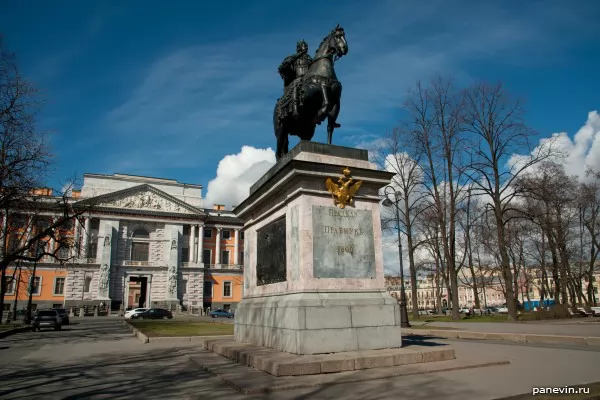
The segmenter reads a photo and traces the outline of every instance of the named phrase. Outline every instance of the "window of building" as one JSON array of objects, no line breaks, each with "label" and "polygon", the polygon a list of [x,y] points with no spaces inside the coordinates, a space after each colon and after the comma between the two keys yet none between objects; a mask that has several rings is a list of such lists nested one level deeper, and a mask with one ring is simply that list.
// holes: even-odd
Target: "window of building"
[{"label": "window of building", "polygon": [[206,228],[205,226],[203,233],[204,238],[211,238],[212,236],[212,228]]},{"label": "window of building", "polygon": [[592,288],[594,289],[594,293],[597,294],[598,294],[598,287],[596,287]]},{"label": "window of building", "polygon": [[189,262],[189,248],[187,247],[185,247],[181,249],[181,257],[180,255],[181,262]]},{"label": "window of building", "polygon": [[12,233],[14,234],[9,234],[8,241],[8,249],[9,251],[13,251],[17,249],[20,243],[20,241],[17,235],[17,234]]},{"label": "window of building", "polygon": [[225,281],[223,284],[223,297],[232,297],[232,282],[230,281]]},{"label": "window of building", "polygon": [[98,246],[97,241],[97,237],[95,238],[91,237],[93,238],[89,239],[93,241],[89,243],[88,244],[87,257],[90,258],[97,258],[97,250]]},{"label": "window of building", "polygon": [[137,228],[132,235],[131,260],[136,261],[145,262],[149,260],[149,242],[150,236],[147,230],[143,228]]},{"label": "window of building", "polygon": [[231,304],[224,304],[223,307],[224,310],[229,312],[231,309]]},{"label": "window of building", "polygon": [[16,280],[11,276],[5,276],[4,285],[6,291],[5,295],[13,295],[15,292],[16,284],[15,286]]},{"label": "window of building", "polygon": [[221,233],[222,239],[227,240],[229,240],[231,237],[231,231],[229,230],[222,230]]},{"label": "window of building", "polygon": [[230,252],[227,250],[223,250],[221,256],[221,264],[229,265],[230,263]]},{"label": "window of building", "polygon": [[132,237],[132,238],[137,239],[148,239],[151,237],[150,236],[147,230],[143,228],[138,228],[133,232]]},{"label": "window of building", "polygon": [[244,231],[240,231],[240,239],[243,240],[244,240]]},{"label": "window of building", "polygon": [[[43,255],[46,250],[46,247],[49,243],[44,240],[40,240],[30,248],[29,255],[30,253],[32,257],[38,257],[36,258],[42,257],[42,253]],[[68,251],[67,253],[67,258],[68,256]]]},{"label": "window of building", "polygon": [[203,249],[203,256],[202,254],[203,259],[204,260],[202,260],[204,264],[212,264],[212,253],[211,249]]},{"label": "window of building", "polygon": [[54,282],[54,286],[53,293],[55,296],[60,295],[64,295],[65,279],[65,277],[55,277]]},{"label": "window of building", "polygon": [[149,257],[149,243],[132,242],[132,246],[131,255],[131,260],[134,261],[148,261]]},{"label": "window of building", "polygon": [[211,281],[204,281],[204,292],[203,296],[206,297],[212,297],[213,295],[213,282]]},{"label": "window of building", "polygon": [[84,292],[89,294],[91,285],[92,279],[92,277],[86,276],[84,282]]},{"label": "window of building", "polygon": [[244,251],[240,251],[239,263],[240,265],[244,265],[245,264],[244,255]]},{"label": "window of building", "polygon": [[41,293],[41,277],[37,276],[30,278],[30,293],[33,295],[40,295]]}]

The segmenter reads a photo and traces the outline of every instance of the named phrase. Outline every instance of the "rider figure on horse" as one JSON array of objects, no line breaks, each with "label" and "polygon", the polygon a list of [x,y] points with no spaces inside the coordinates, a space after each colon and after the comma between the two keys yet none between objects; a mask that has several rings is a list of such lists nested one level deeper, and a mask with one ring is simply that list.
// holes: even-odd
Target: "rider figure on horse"
[{"label": "rider figure on horse", "polygon": [[285,58],[278,69],[280,75],[284,81],[284,92],[285,94],[291,84],[292,86],[292,104],[293,114],[295,117],[299,116],[298,109],[300,105],[298,82],[296,81],[306,74],[312,62],[312,58],[308,54],[308,44],[303,40],[297,41],[296,53]]}]

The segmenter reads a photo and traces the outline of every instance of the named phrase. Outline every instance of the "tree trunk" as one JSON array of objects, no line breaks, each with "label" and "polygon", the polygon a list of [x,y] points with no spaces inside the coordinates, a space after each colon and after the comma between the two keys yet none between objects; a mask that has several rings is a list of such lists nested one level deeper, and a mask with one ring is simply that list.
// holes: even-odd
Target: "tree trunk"
[{"label": "tree trunk", "polygon": [[497,229],[498,243],[498,248],[501,259],[501,269],[503,278],[505,285],[506,301],[508,312],[508,319],[515,321],[517,320],[517,311],[514,294],[513,285],[513,276],[509,258],[506,240],[505,228],[502,216],[501,202],[498,197],[494,202]]},{"label": "tree trunk", "polygon": [[3,319],[4,304],[5,299],[6,287],[6,270],[7,270],[6,266],[0,266],[1,270],[0,285],[0,323],[2,323]]},{"label": "tree trunk", "polygon": [[404,196],[404,212],[407,242],[408,247],[409,269],[412,290],[411,293],[411,297],[413,305],[412,312],[414,318],[419,319],[420,316],[417,307],[415,307],[417,299],[417,277],[416,268],[414,260],[414,249],[411,214],[411,209],[408,196]]},{"label": "tree trunk", "polygon": [[26,318],[27,321],[31,321],[32,313],[32,306],[33,284],[35,280],[37,266],[37,262],[33,264],[32,274],[30,278],[29,284],[28,297],[27,311]]},{"label": "tree trunk", "polygon": [[19,265],[18,270],[18,276],[15,285],[15,298],[13,304],[13,321],[16,321],[17,319],[18,302],[21,283],[22,275],[22,269]]}]

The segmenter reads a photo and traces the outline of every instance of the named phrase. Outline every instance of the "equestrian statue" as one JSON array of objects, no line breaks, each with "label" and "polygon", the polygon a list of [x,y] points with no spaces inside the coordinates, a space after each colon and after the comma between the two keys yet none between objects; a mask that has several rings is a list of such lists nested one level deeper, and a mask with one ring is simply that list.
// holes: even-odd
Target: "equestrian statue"
[{"label": "equestrian statue", "polygon": [[337,25],[322,41],[313,58],[308,55],[308,46],[304,40],[298,41],[296,49],[296,53],[284,59],[278,70],[280,75],[284,82],[284,95],[277,100],[273,116],[274,130],[277,141],[276,158],[278,160],[289,151],[289,135],[296,135],[302,140],[311,140],[314,136],[316,125],[320,125],[327,118],[327,143],[331,145],[333,130],[342,126],[336,122],[340,109],[340,103],[342,87],[335,74],[334,63],[348,52],[348,46],[343,28]]}]

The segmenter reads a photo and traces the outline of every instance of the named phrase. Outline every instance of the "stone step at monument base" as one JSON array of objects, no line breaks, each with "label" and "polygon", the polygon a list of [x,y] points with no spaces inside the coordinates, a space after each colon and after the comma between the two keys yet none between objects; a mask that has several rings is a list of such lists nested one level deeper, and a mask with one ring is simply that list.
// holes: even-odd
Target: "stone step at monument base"
[{"label": "stone step at monument base", "polygon": [[204,348],[246,366],[255,368],[275,376],[294,376],[324,374],[415,364],[453,360],[455,359],[455,353],[452,347],[444,345],[434,347],[414,345],[403,348],[346,352],[315,355],[297,355],[278,351],[273,349],[235,341],[230,337],[226,339],[207,339],[201,342]]}]

